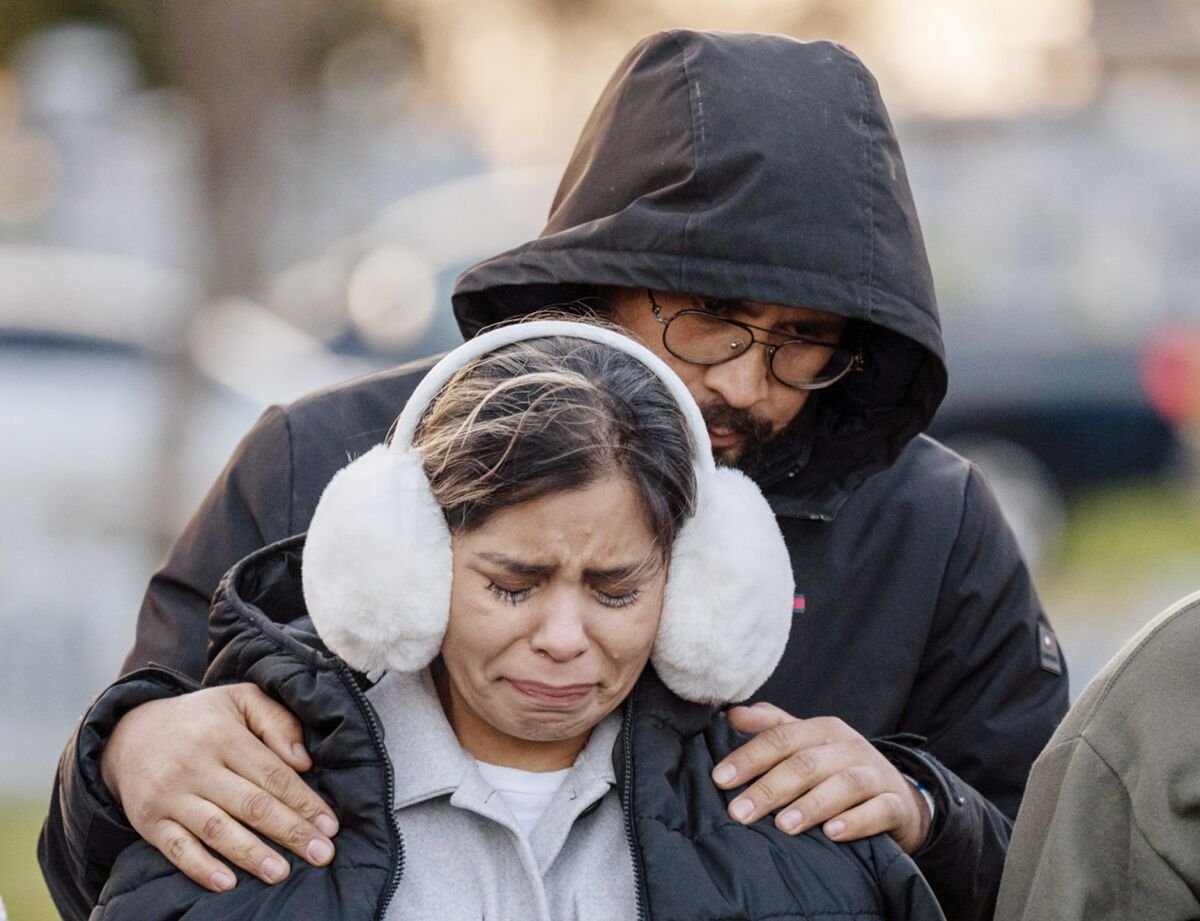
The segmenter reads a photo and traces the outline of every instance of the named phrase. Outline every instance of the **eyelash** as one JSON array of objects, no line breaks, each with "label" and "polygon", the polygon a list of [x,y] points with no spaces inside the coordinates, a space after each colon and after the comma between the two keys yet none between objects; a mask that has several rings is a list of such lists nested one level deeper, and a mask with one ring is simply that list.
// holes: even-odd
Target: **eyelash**
[{"label": "eyelash", "polygon": [[641,593],[641,589],[635,589],[625,594],[618,596],[611,595],[597,590],[596,593],[601,604],[613,608],[621,608],[632,604],[637,600]]},{"label": "eyelash", "polygon": [[[514,606],[528,598],[532,592],[532,587],[515,590],[510,590],[503,587],[494,582],[489,582],[486,589],[503,601]],[[614,608],[621,608],[633,604],[641,594],[641,589],[635,589],[623,595],[615,596],[596,590],[597,600],[604,606]]]},{"label": "eyelash", "polygon": [[489,582],[487,589],[503,601],[515,605],[528,598],[532,591],[530,587],[517,590],[512,590],[506,589],[494,582]]}]

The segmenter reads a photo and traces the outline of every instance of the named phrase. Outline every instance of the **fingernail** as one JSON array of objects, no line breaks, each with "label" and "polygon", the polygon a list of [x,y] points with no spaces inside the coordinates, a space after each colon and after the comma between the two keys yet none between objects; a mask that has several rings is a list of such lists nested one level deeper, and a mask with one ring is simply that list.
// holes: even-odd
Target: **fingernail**
[{"label": "fingernail", "polygon": [[799,827],[803,820],[803,815],[799,810],[789,809],[778,816],[778,826],[786,831],[792,831]]},{"label": "fingernail", "polygon": [[749,800],[743,799],[739,799],[732,804],[731,811],[734,816],[739,819],[744,820],[750,815],[753,810],[753,805]]},{"label": "fingernail", "polygon": [[832,838],[837,836],[844,832],[846,827],[844,822],[840,820],[835,820],[828,823],[824,826],[824,831],[827,836]]},{"label": "fingernail", "polygon": [[294,756],[300,760],[308,760],[309,757],[307,752],[303,745],[299,743],[293,743],[291,749]]},{"label": "fingernail", "polygon": [[287,867],[285,863],[276,857],[269,857],[264,860],[261,865],[261,873],[269,882],[275,882],[283,878],[287,872]]},{"label": "fingernail", "polygon": [[235,883],[235,879],[226,873],[222,872],[213,872],[210,877],[210,882],[213,888],[219,891],[226,891],[234,887]]},{"label": "fingernail", "polygon": [[326,814],[320,814],[314,819],[314,823],[320,832],[331,838],[337,834],[339,826],[333,817]]},{"label": "fingernail", "polygon": [[333,857],[334,849],[330,843],[319,839],[314,839],[309,844],[307,848],[307,853],[311,863],[318,865],[324,865]]},{"label": "fingernail", "polygon": [[734,766],[726,764],[718,767],[713,771],[713,777],[715,783],[724,784],[731,782],[736,775],[736,770]]}]

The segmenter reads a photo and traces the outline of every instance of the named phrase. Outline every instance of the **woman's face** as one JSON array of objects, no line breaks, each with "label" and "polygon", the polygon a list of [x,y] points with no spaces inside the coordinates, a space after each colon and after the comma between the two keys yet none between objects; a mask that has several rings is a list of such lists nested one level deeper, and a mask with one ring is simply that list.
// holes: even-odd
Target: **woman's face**
[{"label": "woman's face", "polygon": [[494,513],[481,527],[453,538],[453,582],[448,626],[441,650],[449,681],[448,715],[463,748],[484,761],[512,764],[514,752],[530,750],[526,743],[566,743],[572,761],[592,728],[627,696],[650,655],[661,613],[667,568],[648,528],[633,485],[615,476],[580,489],[553,494]]}]

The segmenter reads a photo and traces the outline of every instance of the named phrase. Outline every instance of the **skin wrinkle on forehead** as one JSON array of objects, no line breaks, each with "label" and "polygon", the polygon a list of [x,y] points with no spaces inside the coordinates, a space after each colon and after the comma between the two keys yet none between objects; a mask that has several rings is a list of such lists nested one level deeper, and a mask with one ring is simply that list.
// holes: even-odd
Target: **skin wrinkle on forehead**
[{"label": "skin wrinkle on forehead", "polygon": [[[583,569],[583,579],[617,583],[648,577],[664,564],[661,555],[655,552],[651,552],[640,560],[626,565],[604,569],[588,568]],[[476,556],[519,575],[546,577],[554,575],[560,568],[558,563],[544,564],[529,563],[500,553],[481,551]]]}]

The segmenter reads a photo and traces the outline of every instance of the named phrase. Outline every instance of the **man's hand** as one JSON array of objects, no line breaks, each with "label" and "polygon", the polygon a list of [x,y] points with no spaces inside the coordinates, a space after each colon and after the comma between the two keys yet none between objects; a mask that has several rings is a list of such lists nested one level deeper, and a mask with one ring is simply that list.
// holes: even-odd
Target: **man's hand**
[{"label": "man's hand", "polygon": [[833,841],[850,841],[888,832],[908,854],[915,852],[926,840],[931,819],[924,797],[865,738],[835,717],[798,720],[772,704],[758,703],[751,707],[733,707],[727,715],[734,728],[756,736],[726,757],[712,770],[715,785],[725,790],[755,780],[747,789],[730,803],[729,813],[736,821],[749,824],[778,809],[775,826],[794,835],[819,825]]},{"label": "man's hand", "polygon": [[211,688],[140,705],[121,717],[103,753],[100,767],[105,784],[122,805],[133,828],[198,885],[217,892],[233,888],[236,876],[205,848],[204,844],[268,884],[288,876],[289,864],[244,826],[249,826],[316,866],[328,864],[335,853],[331,840],[339,825],[328,807],[296,774],[311,767],[311,760],[303,748],[301,727],[293,715],[250,683]]}]

